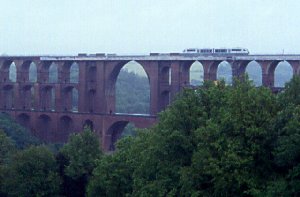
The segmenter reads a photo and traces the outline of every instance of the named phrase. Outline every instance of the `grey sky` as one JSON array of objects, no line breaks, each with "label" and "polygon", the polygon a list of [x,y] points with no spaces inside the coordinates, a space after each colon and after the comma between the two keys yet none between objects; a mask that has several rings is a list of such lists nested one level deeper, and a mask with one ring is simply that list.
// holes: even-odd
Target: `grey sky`
[{"label": "grey sky", "polygon": [[11,0],[10,0],[0,0],[1,9],[0,18],[0,53],[13,54],[76,54],[81,52],[92,53],[100,52],[113,53],[138,53],[161,52],[177,52],[188,47],[234,47],[238,46],[247,48],[253,53],[282,53],[283,48],[285,53],[300,53],[300,0],[294,0]]}]

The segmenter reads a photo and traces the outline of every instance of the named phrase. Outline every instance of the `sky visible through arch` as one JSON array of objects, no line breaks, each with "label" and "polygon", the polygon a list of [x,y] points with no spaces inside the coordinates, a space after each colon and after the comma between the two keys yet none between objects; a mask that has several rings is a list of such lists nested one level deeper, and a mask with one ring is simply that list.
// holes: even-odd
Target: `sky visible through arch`
[{"label": "sky visible through arch", "polygon": [[300,53],[300,34],[299,17],[300,1],[296,0],[177,0],[81,0],[0,0],[1,5],[0,22],[0,54],[17,55],[37,55],[42,54],[75,55],[79,53],[96,53],[100,52],[126,54],[147,54],[151,52],[179,52],[188,47],[244,47],[249,49],[251,53]]}]

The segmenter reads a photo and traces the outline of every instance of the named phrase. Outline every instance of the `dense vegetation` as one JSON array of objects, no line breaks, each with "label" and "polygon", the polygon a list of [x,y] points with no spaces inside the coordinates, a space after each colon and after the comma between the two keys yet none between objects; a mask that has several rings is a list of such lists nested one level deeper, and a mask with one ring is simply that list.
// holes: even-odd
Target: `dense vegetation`
[{"label": "dense vegetation", "polygon": [[15,146],[14,141],[4,132],[0,130],[0,191],[2,196],[72,196],[123,196],[271,196],[300,196],[300,78],[296,77],[286,85],[285,91],[277,95],[272,94],[269,89],[262,87],[256,88],[247,79],[242,82],[235,82],[233,86],[226,86],[224,82],[217,83],[205,82],[203,86],[196,89],[187,89],[182,92],[169,108],[160,114],[160,122],[152,128],[139,131],[135,137],[125,137],[118,142],[116,151],[112,154],[103,154],[99,148],[98,137],[87,129],[80,134],[71,135],[68,143],[63,146],[56,154],[43,145],[26,146],[21,149]]}]

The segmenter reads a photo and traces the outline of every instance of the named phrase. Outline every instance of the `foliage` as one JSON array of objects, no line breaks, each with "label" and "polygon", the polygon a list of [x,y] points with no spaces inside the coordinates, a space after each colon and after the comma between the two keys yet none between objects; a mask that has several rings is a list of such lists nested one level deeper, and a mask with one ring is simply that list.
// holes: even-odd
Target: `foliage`
[{"label": "foliage", "polygon": [[38,146],[36,147],[32,146],[25,150],[19,152],[15,154],[10,164],[6,166],[4,174],[5,175],[4,188],[9,197],[10,196],[26,197],[31,196],[57,196],[59,191],[60,178],[57,173],[57,167],[54,156],[46,147],[42,146]]},{"label": "foliage", "polygon": [[263,87],[257,88],[245,78],[243,82],[235,81],[233,86],[226,86],[224,81],[216,85],[210,82],[205,82],[203,86],[194,90],[188,88],[180,94],[178,98],[170,107],[160,114],[160,122],[155,127],[138,133],[136,137],[125,138],[119,141],[118,149],[114,154],[105,156],[97,162],[93,178],[89,185],[88,193],[91,197],[96,194],[107,196],[111,195],[126,196],[298,196],[300,186],[299,147],[300,110],[297,99],[299,94],[297,90],[300,86],[296,77],[288,84],[285,92],[278,95],[272,94],[270,90]]},{"label": "foliage", "polygon": [[0,131],[0,165],[7,164],[11,155],[15,152],[15,145],[9,137],[1,130]]},{"label": "foliage", "polygon": [[[64,185],[74,189],[73,191],[74,195],[82,196],[85,192],[85,188],[91,174],[96,165],[95,161],[100,158],[102,154],[100,148],[99,139],[96,134],[89,130],[89,128],[85,128],[82,133],[74,134],[71,135],[67,144],[65,144],[61,150],[61,154],[58,156],[58,160],[61,165],[61,174],[64,178]],[[74,188],[74,184],[79,186]],[[71,191],[65,191],[65,193],[69,193]],[[69,188],[64,188],[67,190]]]},{"label": "foliage", "polygon": [[0,115],[0,129],[2,129],[6,134],[8,136],[14,141],[17,148],[22,149],[23,149],[31,145],[36,145],[40,144],[40,141],[35,137],[26,129],[21,126],[15,121],[6,114],[2,113]]},{"label": "foliage", "polygon": [[[1,159],[0,168],[1,188],[0,195],[21,196],[54,196],[58,194],[64,196],[213,196],[217,197],[228,196],[255,196],[260,197],[283,196],[300,196],[300,90],[300,80],[297,76],[287,84],[285,91],[276,95],[272,94],[270,90],[263,87],[257,88],[246,78],[241,81],[235,81],[233,86],[226,86],[224,80],[217,84],[206,82],[201,87],[194,89],[185,89],[167,109],[159,115],[159,123],[152,128],[138,131],[135,136],[125,136],[117,144],[117,148],[114,153],[103,155],[100,149],[99,140],[96,134],[86,129],[81,133],[71,135],[69,140],[56,155],[56,160],[51,152],[44,147],[33,147],[14,153],[14,142],[0,131]],[[63,182],[60,184],[58,174]]]},{"label": "foliage", "polygon": [[112,196],[110,197],[125,196],[132,192],[132,176],[133,170],[132,161],[133,163],[132,156],[130,150],[131,145],[132,137],[125,137],[118,145],[117,147],[119,151],[117,155],[107,155],[97,161],[97,166],[94,171],[94,176],[91,180],[88,187],[88,196]]}]

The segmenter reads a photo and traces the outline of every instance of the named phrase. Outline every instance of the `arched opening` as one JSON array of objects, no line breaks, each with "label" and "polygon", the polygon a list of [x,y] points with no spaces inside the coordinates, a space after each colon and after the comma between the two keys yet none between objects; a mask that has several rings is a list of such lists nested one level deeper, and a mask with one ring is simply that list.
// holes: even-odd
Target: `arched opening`
[{"label": "arched opening", "polygon": [[2,90],[3,102],[3,108],[6,109],[13,109],[14,107],[14,91],[13,86],[9,85],[5,86]]},{"label": "arched opening", "polygon": [[30,102],[31,110],[34,110],[35,106],[34,107],[35,103],[35,91],[33,85],[30,89],[31,97],[30,101],[32,102]]},{"label": "arched opening", "polygon": [[49,78],[48,76],[49,80],[49,83],[57,83],[58,81],[58,68],[56,64],[55,63],[51,63],[51,64],[49,68]]},{"label": "arched opening", "polygon": [[78,90],[75,88],[73,88],[72,91],[72,110],[73,112],[77,112],[78,110]]},{"label": "arched opening", "polygon": [[231,64],[226,61],[222,61],[218,66],[217,71],[217,80],[224,80],[226,84],[232,84],[232,68]]},{"label": "arched opening", "polygon": [[191,66],[189,72],[190,77],[189,78],[190,82],[189,80],[190,85],[195,86],[199,86],[203,84],[204,78],[204,73],[203,66],[199,61],[195,61]]},{"label": "arched opening", "polygon": [[161,75],[160,79],[161,81],[160,83],[164,85],[171,85],[171,68],[168,66],[164,66],[166,67],[163,67],[161,71]]},{"label": "arched opening", "polygon": [[246,70],[245,71],[247,74],[250,80],[254,82],[252,83],[256,86],[261,86],[262,84],[262,69],[260,65],[260,64],[255,61],[251,61],[251,63],[250,61],[246,67]]},{"label": "arched opening", "polygon": [[118,121],[111,125],[111,127],[109,128],[107,133],[110,135],[111,135],[111,140],[109,146],[110,147],[107,147],[109,151],[114,151],[116,147],[115,146],[116,142],[122,137],[135,135],[135,129],[134,124],[127,121]]},{"label": "arched opening", "polygon": [[47,115],[43,114],[39,116],[37,122],[37,131],[35,131],[35,135],[39,138],[45,141],[50,141],[51,135],[51,118]]},{"label": "arched opening", "polygon": [[29,74],[28,72],[29,76],[29,82],[35,83],[36,81],[37,83],[37,68],[35,63],[33,62],[31,62],[29,68]]},{"label": "arched opening", "polygon": [[169,74],[168,72],[169,78],[169,85],[171,85],[172,81],[172,70],[173,69],[169,68]]},{"label": "arched opening", "polygon": [[283,87],[286,85],[284,84],[288,82],[292,79],[293,75],[293,69],[291,65],[286,61],[282,61],[277,64],[277,65],[274,72],[274,86],[277,87]]},{"label": "arched opening", "polygon": [[50,86],[46,86],[48,87],[43,88],[41,92],[41,100],[40,98],[42,109],[44,110],[48,110],[55,111],[55,91],[54,87]]},{"label": "arched opening", "polygon": [[71,65],[70,70],[70,83],[78,83],[79,79],[79,67],[77,63],[75,62]]},{"label": "arched opening", "polygon": [[89,65],[88,72],[87,80],[88,78],[90,82],[96,82],[97,73],[97,69],[95,65]]},{"label": "arched opening", "polygon": [[25,109],[29,110],[27,109],[34,109],[34,87],[30,85],[25,85],[27,86],[22,87],[21,91],[21,95],[24,97],[21,99],[20,100],[20,107],[25,110]]},{"label": "arched opening", "polygon": [[14,62],[12,62],[9,67],[9,81],[12,82],[16,82],[17,76],[17,71],[16,66]]},{"label": "arched opening", "polygon": [[22,113],[18,115],[17,118],[17,122],[21,125],[26,128],[30,128],[30,117],[29,115],[25,113]]},{"label": "arched opening", "polygon": [[62,100],[63,104],[63,107],[64,111],[78,111],[78,90],[74,87],[68,87],[63,90],[63,95],[64,99]]},{"label": "arched opening", "polygon": [[74,128],[73,127],[73,120],[68,116],[63,116],[60,118],[60,122],[59,126],[60,126],[58,138],[59,141],[66,142],[68,140],[69,134],[73,132]]},{"label": "arched opening", "polygon": [[53,87],[51,90],[51,102],[50,109],[53,111],[55,111],[55,90]]},{"label": "arched opening", "polygon": [[83,125],[83,129],[86,128],[88,128],[92,131],[94,131],[94,125],[93,121],[92,121],[88,119],[86,120],[85,121]]},{"label": "arched opening", "polygon": [[116,111],[117,113],[140,114],[149,114],[150,108],[150,88],[148,76],[142,66],[138,63],[134,61],[130,61],[122,67],[118,75],[116,82]]},{"label": "arched opening", "polygon": [[92,89],[90,91],[89,89],[87,101],[88,103],[87,102],[88,107],[88,111],[92,113],[94,110],[95,102],[95,98],[96,90]]}]

